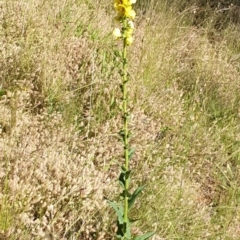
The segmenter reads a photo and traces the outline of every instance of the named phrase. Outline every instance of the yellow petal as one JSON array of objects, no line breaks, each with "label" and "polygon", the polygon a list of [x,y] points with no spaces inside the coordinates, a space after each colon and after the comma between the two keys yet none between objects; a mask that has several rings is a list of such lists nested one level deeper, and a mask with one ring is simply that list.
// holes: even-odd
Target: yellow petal
[{"label": "yellow petal", "polygon": [[127,45],[131,45],[133,42],[133,38],[134,37],[130,36],[126,38],[126,41]]},{"label": "yellow petal", "polygon": [[131,28],[127,29],[126,33],[125,34],[126,38],[131,37],[133,32],[133,29],[129,29]]},{"label": "yellow petal", "polygon": [[136,12],[132,9],[129,10],[125,12],[127,13],[125,14],[126,16],[127,17],[133,20],[136,16]]}]

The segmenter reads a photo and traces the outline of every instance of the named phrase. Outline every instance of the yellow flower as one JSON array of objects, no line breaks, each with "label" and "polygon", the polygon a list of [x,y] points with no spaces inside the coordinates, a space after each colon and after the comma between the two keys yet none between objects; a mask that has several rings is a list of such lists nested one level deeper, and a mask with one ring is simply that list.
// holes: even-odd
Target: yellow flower
[{"label": "yellow flower", "polygon": [[121,38],[122,34],[120,29],[119,28],[115,28],[113,32],[113,35],[116,39]]},{"label": "yellow flower", "polygon": [[125,10],[125,6],[120,4],[116,4],[115,2],[114,6],[119,15],[124,16]]},{"label": "yellow flower", "polygon": [[132,6],[131,5],[117,4],[115,2],[114,6],[116,10],[117,11],[119,16],[124,17],[128,17],[133,19],[135,19],[131,17],[134,15],[134,18],[136,14],[134,10],[132,10]]},{"label": "yellow flower", "polygon": [[131,45],[133,42],[133,38],[134,37],[130,36],[126,38],[126,41],[127,45]]},{"label": "yellow flower", "polygon": [[130,28],[126,30],[128,31],[125,32],[125,37],[127,38],[132,36],[133,31],[134,30]]},{"label": "yellow flower", "polygon": [[136,16],[136,12],[132,9],[127,9],[129,10],[126,10],[125,16],[133,20]]},{"label": "yellow flower", "polygon": [[113,34],[116,39],[121,38],[121,37],[125,39],[127,45],[131,45],[133,43],[133,39],[132,35],[134,28],[134,24],[132,20],[134,20],[136,16],[136,12],[132,9],[132,4],[136,4],[136,0],[114,0],[114,7],[117,12],[117,16],[115,18],[116,21],[121,22],[127,20],[127,25],[125,30],[123,34],[120,29],[116,28],[114,29]]},{"label": "yellow flower", "polygon": [[123,4],[126,6],[132,5],[131,0],[123,0],[122,3]]}]

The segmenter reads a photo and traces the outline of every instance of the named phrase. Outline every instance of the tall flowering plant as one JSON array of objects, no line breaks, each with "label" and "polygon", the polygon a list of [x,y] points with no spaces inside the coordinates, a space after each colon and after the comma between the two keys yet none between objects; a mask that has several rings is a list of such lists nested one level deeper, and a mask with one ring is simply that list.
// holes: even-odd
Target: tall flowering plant
[{"label": "tall flowering plant", "polygon": [[137,197],[144,187],[142,186],[138,187],[133,193],[130,193],[130,189],[129,187],[130,183],[131,171],[129,167],[129,162],[133,155],[134,151],[129,144],[130,132],[128,128],[129,114],[128,103],[127,84],[129,80],[128,78],[127,65],[127,47],[133,43],[134,20],[136,16],[136,12],[133,10],[133,6],[136,2],[136,0],[114,0],[114,7],[117,13],[115,20],[122,25],[122,28],[114,28],[113,34],[115,38],[123,41],[122,58],[122,64],[121,68],[122,82],[121,86],[122,96],[122,100],[121,109],[123,121],[123,127],[120,131],[119,134],[123,143],[124,155],[124,163],[121,167],[121,172],[118,180],[122,189],[120,196],[120,202],[116,203],[111,201],[108,202],[113,208],[117,215],[117,239],[122,240],[145,240],[150,238],[154,233],[154,232],[147,233],[141,236],[132,236],[131,231],[131,225],[133,221],[130,220],[128,214],[130,209],[133,205]]}]

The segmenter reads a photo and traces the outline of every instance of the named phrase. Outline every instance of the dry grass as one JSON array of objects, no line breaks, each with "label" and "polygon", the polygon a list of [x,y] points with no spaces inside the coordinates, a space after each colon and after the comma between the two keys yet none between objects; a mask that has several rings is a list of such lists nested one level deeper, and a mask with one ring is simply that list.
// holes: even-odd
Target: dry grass
[{"label": "dry grass", "polygon": [[[0,150],[0,239],[79,239],[83,240],[98,239],[114,239],[114,214],[106,203],[105,198],[115,199],[119,190],[116,180],[119,172],[118,165],[122,152],[117,136],[121,120],[118,111],[120,78],[114,66],[119,63],[118,48],[111,38],[113,10],[109,1],[93,1],[74,0],[57,2],[53,1],[31,0],[27,1],[2,0],[0,6]],[[239,182],[240,166],[240,131],[239,120],[240,116],[239,41],[239,26],[231,24],[219,33],[209,25],[202,27],[193,27],[187,20],[194,9],[190,7],[182,13],[165,12],[166,5],[149,1],[148,11],[144,12],[145,6],[138,6],[139,16],[136,23],[136,40],[131,49],[131,115],[132,145],[137,149],[133,162],[133,184],[146,184],[145,191],[131,215],[140,219],[136,226],[135,232],[156,230],[155,240],[164,239],[238,239],[240,232]]]}]

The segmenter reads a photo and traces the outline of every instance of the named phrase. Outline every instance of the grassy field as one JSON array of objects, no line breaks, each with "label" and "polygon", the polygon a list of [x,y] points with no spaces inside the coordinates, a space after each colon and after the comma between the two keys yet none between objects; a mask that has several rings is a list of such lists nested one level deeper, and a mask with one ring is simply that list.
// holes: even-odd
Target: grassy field
[{"label": "grassy field", "polygon": [[[19,0],[1,0],[0,5],[0,239],[19,240],[37,239],[112,240],[115,235],[115,216],[105,199],[116,199],[119,192],[117,178],[119,174],[119,163],[122,159],[122,147],[117,134],[122,124],[119,109],[121,94],[119,87],[121,81],[117,67],[121,62],[119,54],[119,43],[114,41],[112,36],[114,11],[112,1],[104,0]],[[233,16],[240,9],[234,4],[224,11],[224,23],[219,16],[221,6],[215,10],[202,8],[195,4],[179,6],[176,1],[153,1],[137,2],[135,7],[137,12],[135,38],[134,44],[129,48],[130,102],[131,113],[130,127],[133,134],[131,144],[137,149],[131,164],[133,171],[132,187],[145,184],[145,189],[130,214],[132,218],[140,218],[133,229],[136,233],[156,230],[153,240],[238,240],[240,235],[240,38],[239,24]]]}]

